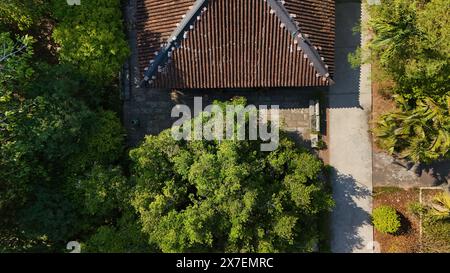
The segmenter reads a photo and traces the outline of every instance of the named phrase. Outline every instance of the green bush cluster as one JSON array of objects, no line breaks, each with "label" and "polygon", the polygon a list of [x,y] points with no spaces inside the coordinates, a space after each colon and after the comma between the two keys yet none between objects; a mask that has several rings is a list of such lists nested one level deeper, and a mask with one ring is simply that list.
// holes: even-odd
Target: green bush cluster
[{"label": "green bush cluster", "polygon": [[[123,241],[117,241],[114,248],[128,249],[126,241],[140,242],[140,227],[129,202],[130,185],[120,161],[123,156],[124,132],[116,108],[109,107],[117,95],[117,76],[128,50],[122,27],[120,1],[84,1],[80,7],[69,7],[65,1],[51,1],[35,0],[29,1],[7,0],[0,3],[0,43],[3,47],[0,56],[0,252],[33,251],[63,252],[68,241],[76,239],[93,243],[92,249],[104,249],[96,244],[101,239],[110,241],[119,236],[126,236]],[[57,56],[62,62],[56,63],[34,53],[34,48],[47,48],[47,40],[32,38],[43,19],[55,25],[55,37],[62,48]],[[83,30],[69,32],[70,27],[80,26]],[[125,220],[127,225],[114,224]],[[108,233],[103,232],[105,226],[109,226]],[[133,249],[141,248],[142,244],[137,244]],[[133,228],[134,233],[126,233]]]},{"label": "green bush cluster", "polygon": [[431,206],[428,209],[426,215],[425,213],[422,221],[423,229],[423,234],[422,247],[424,251],[429,252],[446,253],[450,253],[450,193],[442,192],[434,196]]},{"label": "green bush cluster", "polygon": [[52,8],[52,14],[58,22],[54,30],[53,35],[54,40],[60,45],[59,57],[62,62],[76,65],[84,73],[95,80],[102,81],[111,81],[117,75],[126,59],[129,54],[128,44],[124,32],[124,27],[122,17],[120,0],[89,0],[78,6],[69,7],[65,1],[54,1]]},{"label": "green bush cluster", "polygon": [[450,24],[450,2],[446,0],[413,1],[408,0],[387,1],[381,5],[371,5],[370,10],[371,17],[369,25],[375,35],[369,46],[373,54],[373,60],[377,60],[383,70],[384,74],[389,76],[395,84],[392,90],[396,99],[398,110],[381,116],[376,125],[375,132],[380,146],[390,153],[415,162],[428,162],[450,157],[450,119],[448,118],[450,109],[450,50],[449,42]]},{"label": "green bush cluster", "polygon": [[46,10],[46,0],[28,0],[24,1],[16,0],[2,0],[0,3],[0,25],[3,24],[7,25],[9,28],[16,29],[23,31],[28,29],[39,20],[42,15]]},{"label": "green bush cluster", "polygon": [[400,218],[395,209],[391,207],[387,206],[381,206],[374,209],[372,215],[372,220],[375,228],[379,231],[383,233],[396,234],[394,233],[398,232],[401,226]]}]

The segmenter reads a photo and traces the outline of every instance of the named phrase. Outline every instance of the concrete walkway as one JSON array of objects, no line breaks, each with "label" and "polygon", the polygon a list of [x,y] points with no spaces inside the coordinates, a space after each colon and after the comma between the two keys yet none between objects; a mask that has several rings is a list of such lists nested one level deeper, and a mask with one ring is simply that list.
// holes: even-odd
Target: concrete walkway
[{"label": "concrete walkway", "polygon": [[336,206],[332,214],[332,232],[331,251],[336,252],[373,252],[373,228],[370,223],[370,216],[372,208],[372,151],[369,130],[369,124],[371,108],[371,95],[370,66],[364,66],[360,69],[352,69],[347,60],[348,53],[352,52],[366,39],[352,33],[352,28],[359,23],[361,17],[365,18],[366,14],[361,11],[361,5],[359,1],[336,1],[336,46],[335,55],[336,69],[335,78],[336,84],[330,88],[329,105],[330,165],[334,167],[334,173],[332,174],[333,194],[336,202]]},{"label": "concrete walkway", "polygon": [[416,170],[407,168],[409,164],[404,160],[396,160],[385,152],[383,151],[373,152],[373,187],[398,187],[406,189],[410,188],[431,187],[439,186],[445,188],[449,187],[450,177],[450,159],[433,162],[430,164],[421,164],[419,169]]}]

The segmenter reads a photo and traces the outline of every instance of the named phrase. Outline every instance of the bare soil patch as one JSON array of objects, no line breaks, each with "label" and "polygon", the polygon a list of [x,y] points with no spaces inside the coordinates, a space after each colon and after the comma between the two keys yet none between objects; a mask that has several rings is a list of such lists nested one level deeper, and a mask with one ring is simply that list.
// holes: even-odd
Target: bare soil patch
[{"label": "bare soil patch", "polygon": [[[372,82],[372,117],[371,128],[373,128],[376,122],[380,116],[384,114],[395,110],[396,108],[395,102],[391,95],[391,91],[394,86],[393,81],[389,79],[384,75],[382,70],[378,63],[374,62],[372,65],[372,76],[371,74]],[[376,144],[376,140],[373,136],[373,148],[374,152],[378,152],[382,151]]]}]

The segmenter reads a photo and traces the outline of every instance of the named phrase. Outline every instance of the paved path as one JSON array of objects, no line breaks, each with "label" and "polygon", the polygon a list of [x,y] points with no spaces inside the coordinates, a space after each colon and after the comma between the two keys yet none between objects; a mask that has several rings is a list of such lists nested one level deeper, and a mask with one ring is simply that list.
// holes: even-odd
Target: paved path
[{"label": "paved path", "polygon": [[335,79],[336,83],[330,90],[329,104],[330,165],[334,167],[334,173],[332,177],[334,196],[336,206],[332,214],[332,234],[331,251],[336,252],[372,252],[373,238],[373,228],[370,223],[370,216],[372,208],[372,152],[368,121],[370,117],[371,107],[370,66],[364,66],[360,69],[355,70],[350,67],[346,56],[362,43],[360,35],[353,35],[352,28],[357,25],[362,15],[360,3],[351,1],[336,1],[336,70]]},{"label": "paved path", "polygon": [[450,160],[443,160],[431,163],[432,164],[421,164],[420,168],[416,170],[412,169],[408,170],[406,161],[396,160],[385,152],[380,151],[376,152],[374,150],[373,157],[373,186],[375,187],[388,186],[399,187],[407,189],[408,188],[431,187],[440,186],[444,188],[449,187],[450,177]]}]

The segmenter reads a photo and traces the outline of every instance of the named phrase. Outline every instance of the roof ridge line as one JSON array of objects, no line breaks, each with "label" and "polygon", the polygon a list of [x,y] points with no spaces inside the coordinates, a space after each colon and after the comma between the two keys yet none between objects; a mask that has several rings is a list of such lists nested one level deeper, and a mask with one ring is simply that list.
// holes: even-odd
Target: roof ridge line
[{"label": "roof ridge line", "polygon": [[303,34],[300,28],[294,20],[288,11],[284,6],[285,1],[271,0],[263,0],[268,3],[271,8],[271,14],[275,13],[275,14],[290,33],[293,37],[298,43],[300,47],[306,55],[311,61],[312,67],[313,65],[317,72],[318,72],[317,77],[322,76],[326,82],[327,79],[333,84],[333,80],[330,78],[330,74],[327,66],[318,52],[309,40],[307,36]]},{"label": "roof ridge line", "polygon": [[[149,61],[149,66],[145,68],[144,77],[141,85],[148,84],[152,84],[156,78],[156,74],[162,70],[162,66],[166,64],[172,53],[176,48],[180,47],[180,41],[182,37],[185,39],[187,34],[188,28],[193,29],[193,24],[200,19],[200,15],[206,11],[209,0],[196,0],[196,1],[187,13],[181,18],[183,18],[169,37],[167,42],[162,44],[160,50],[155,52],[156,57],[152,60]],[[317,49],[310,41],[307,34],[303,34],[297,23],[289,12],[284,6],[285,2],[284,0],[261,0],[269,4],[271,14],[275,14],[281,22],[281,27],[286,29],[292,36],[300,48],[304,53],[304,58],[311,60],[310,64],[317,72],[315,77],[323,77],[323,81],[328,81],[328,83],[334,83],[334,82],[329,73],[328,66],[317,50]]]},{"label": "roof ridge line", "polygon": [[151,83],[155,78],[156,73],[159,72],[162,63],[163,63],[169,58],[171,53],[178,47],[180,46],[179,41],[182,35],[186,39],[187,32],[187,28],[192,28],[193,22],[200,20],[199,16],[206,11],[206,6],[209,0],[196,0],[192,7],[183,17],[183,18],[169,37],[167,43],[163,44],[161,49],[154,54],[156,54],[156,58],[150,61],[148,66],[144,74],[143,84]]}]

